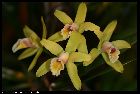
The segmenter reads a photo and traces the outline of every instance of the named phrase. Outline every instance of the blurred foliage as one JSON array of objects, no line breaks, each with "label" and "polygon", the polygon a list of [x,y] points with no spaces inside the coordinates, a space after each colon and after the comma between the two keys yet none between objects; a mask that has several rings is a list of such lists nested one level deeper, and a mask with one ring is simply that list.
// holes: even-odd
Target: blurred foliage
[{"label": "blurred foliage", "polygon": [[[62,72],[60,76],[56,77],[52,76],[50,72],[47,74],[39,78],[35,77],[35,73],[38,67],[34,68],[33,72],[27,72],[27,69],[33,57],[20,61],[16,60],[19,54],[22,50],[13,55],[12,51],[12,47],[19,37],[20,38],[24,37],[22,29],[24,25],[28,25],[32,29],[40,36],[42,35],[42,25],[40,19],[41,16],[44,16],[48,32],[48,37],[55,33],[63,28],[63,24],[56,18],[55,18],[53,14],[56,8],[65,12],[74,20],[75,16],[79,2],[68,2],[70,3],[62,2],[27,2],[2,2],[2,90],[39,90],[62,91],[60,90],[68,91],[75,90],[66,71],[66,69]],[[130,49],[121,50],[120,60],[124,65],[124,73],[122,74],[115,72],[112,68],[107,65],[100,55],[91,65],[83,68],[82,63],[76,63],[78,67],[78,71],[82,81],[82,91],[93,91],[91,90],[100,91],[133,91],[137,90],[137,49],[137,3],[135,2],[87,2],[87,6],[88,10],[87,13],[86,20],[94,23],[99,26],[100,26],[101,30],[105,30],[104,29],[108,23],[115,19],[118,21],[117,27],[116,28],[111,39],[111,41],[119,39],[125,40],[129,42],[133,47]],[[96,47],[99,41],[94,33],[90,32],[83,32],[87,42],[88,52],[94,47]],[[39,66],[47,59],[51,57],[52,55],[50,52],[46,51],[47,52],[42,54],[37,63],[37,66]],[[64,48],[68,40],[58,43]]]}]

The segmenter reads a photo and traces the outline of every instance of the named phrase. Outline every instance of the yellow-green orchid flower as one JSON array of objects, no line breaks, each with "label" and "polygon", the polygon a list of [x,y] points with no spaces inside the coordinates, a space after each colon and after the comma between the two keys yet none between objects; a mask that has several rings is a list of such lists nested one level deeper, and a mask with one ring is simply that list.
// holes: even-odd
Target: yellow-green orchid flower
[{"label": "yellow-green orchid flower", "polygon": [[97,57],[98,57],[101,53],[106,63],[113,68],[118,72],[122,73],[124,69],[123,70],[123,66],[119,60],[118,61],[120,52],[119,50],[125,48],[131,48],[131,45],[127,42],[123,40],[118,40],[110,42],[109,41],[115,28],[117,24],[117,21],[115,20],[113,21],[107,25],[107,26],[104,30],[102,36],[98,45],[98,50],[97,48],[93,48],[90,52],[90,54],[92,58],[89,62],[85,62],[83,63],[85,67],[86,66],[87,66],[93,62],[96,58]]},{"label": "yellow-green orchid flower", "polygon": [[72,46],[70,43],[70,41],[67,45],[64,52],[63,48],[60,45],[54,42],[49,40],[43,39],[40,41],[43,46],[53,54],[57,56],[57,57],[49,59],[40,66],[36,73],[36,76],[39,77],[45,74],[50,71],[53,73],[51,74],[57,76],[60,75],[60,71],[63,70],[64,70],[65,64],[68,72],[68,74],[74,86],[77,90],[80,90],[81,88],[81,81],[78,75],[78,72],[77,67],[74,63],[74,62],[78,62],[89,61],[91,58],[92,57],[88,54],[80,52],[75,52],[75,51],[77,47],[80,43],[81,42],[80,40],[83,36],[82,37],[79,33],[75,32],[74,32],[72,37],[70,37],[69,41],[73,40],[78,37],[79,39],[80,37],[80,39],[76,41],[76,46],[73,46],[73,49]]},{"label": "yellow-green orchid flower", "polygon": [[52,40],[56,42],[60,41],[65,40],[70,37],[70,36],[72,32],[76,32],[83,33],[83,32],[88,30],[95,31],[95,33],[97,33],[96,35],[99,35],[100,38],[100,35],[98,33],[100,33],[100,27],[90,22],[85,22],[86,15],[87,11],[87,8],[85,3],[81,3],[78,8],[75,20],[73,23],[73,21],[67,14],[59,10],[56,10],[54,13],[55,16],[65,25],[63,29],[60,31],[56,33],[47,39]]},{"label": "yellow-green orchid flower", "polygon": [[[76,16],[75,21],[74,21],[65,13],[59,10],[56,10],[54,13],[55,16],[65,25],[63,29],[60,29],[62,30],[58,32],[48,38],[48,40],[50,40],[56,42],[62,41],[65,40],[71,36],[73,32],[83,33],[85,31],[89,31],[87,30],[93,31],[94,31],[94,32],[97,36],[99,39],[101,36],[100,27],[90,22],[85,22],[86,12],[87,14],[87,8],[85,3],[81,3],[78,8]],[[78,48],[78,50],[79,50],[83,52],[88,53],[86,42],[85,38],[83,38],[83,41]],[[74,41],[70,44],[73,45],[75,44]]]},{"label": "yellow-green orchid flower", "polygon": [[[36,52],[36,54],[30,65],[28,69],[28,71],[32,70],[35,65],[37,61],[37,60],[41,54],[43,50],[43,48],[41,44],[40,45],[40,40],[41,40],[37,34],[27,26],[26,26],[23,28],[24,34],[26,38],[18,39],[18,41],[13,45],[12,50],[14,53],[19,50],[24,48],[28,48],[23,52],[22,53],[18,58],[18,60],[21,60],[31,56],[35,54]],[[42,38],[46,38],[46,33],[47,33],[45,24],[43,18],[44,17],[41,17],[41,21],[43,26],[43,33]]]}]

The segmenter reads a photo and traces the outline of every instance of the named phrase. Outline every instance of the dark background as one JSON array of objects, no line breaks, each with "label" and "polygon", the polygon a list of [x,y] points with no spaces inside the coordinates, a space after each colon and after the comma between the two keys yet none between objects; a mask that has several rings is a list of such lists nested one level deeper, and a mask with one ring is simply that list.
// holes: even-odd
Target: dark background
[{"label": "dark background", "polygon": [[[40,18],[43,16],[46,24],[48,33],[47,38],[56,32],[61,30],[63,27],[63,25],[53,14],[56,9],[61,10],[65,12],[74,20],[76,15],[77,9],[80,2],[68,2],[70,3],[62,2],[6,2],[2,2],[2,90],[43,90],[63,91],[61,90],[68,91],[75,90],[68,76],[66,69],[62,72],[60,76],[56,77],[52,76],[50,72],[43,76],[39,78],[35,77],[36,71],[41,64],[50,57],[43,53],[39,58],[37,64],[34,69],[30,72],[27,71],[29,65],[34,57],[35,56],[19,61],[17,59],[18,57],[23,50],[21,50],[15,53],[16,54],[12,53],[12,47],[15,42],[19,39],[24,37],[23,30],[22,30],[25,25],[28,25],[35,32],[41,37],[42,33],[42,26]],[[87,2],[87,13],[86,20],[94,23],[100,27],[103,32],[108,23],[115,19],[119,22],[112,36],[110,41],[117,40],[125,40],[131,44],[131,49],[125,49],[121,50],[120,58],[118,59],[124,64],[124,69],[125,69],[123,74],[118,73],[106,64],[101,56],[96,59],[94,63],[86,67],[82,67],[82,63],[76,63],[78,67],[78,72],[80,77],[82,81],[82,91],[123,91],[137,91],[137,63],[136,65],[137,59],[137,2],[119,2],[115,3],[111,2]],[[86,39],[88,48],[89,51],[97,46],[99,41],[94,33],[89,31],[83,33]],[[58,43],[64,47],[67,41],[62,41]]]}]

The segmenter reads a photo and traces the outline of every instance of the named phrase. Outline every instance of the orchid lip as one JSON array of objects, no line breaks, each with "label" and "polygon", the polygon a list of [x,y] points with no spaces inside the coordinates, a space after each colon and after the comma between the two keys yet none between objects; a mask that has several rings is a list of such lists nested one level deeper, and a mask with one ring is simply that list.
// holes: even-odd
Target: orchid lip
[{"label": "orchid lip", "polygon": [[50,69],[52,73],[52,75],[58,76],[59,74],[60,76],[60,71],[63,70],[64,70],[64,64],[66,64],[68,60],[69,56],[69,53],[68,52],[65,52],[61,53],[59,57],[53,58],[51,61]]},{"label": "orchid lip", "polygon": [[21,49],[30,47],[33,48],[37,47],[38,46],[34,43],[33,42],[30,38],[24,38],[22,39],[18,39],[17,42],[13,45],[12,50],[14,53],[19,50]]},{"label": "orchid lip", "polygon": [[61,34],[65,40],[66,39],[69,38],[71,34],[73,31],[77,31],[78,29],[78,25],[74,23],[70,24],[66,24],[62,30],[61,29]]},{"label": "orchid lip", "polygon": [[113,63],[117,61],[119,57],[120,51],[115,47],[114,46],[111,42],[104,42],[102,46],[102,51],[108,54],[108,55],[110,62],[112,62]]},{"label": "orchid lip", "polygon": [[64,65],[63,61],[60,61],[59,58],[54,58],[51,60],[50,69],[52,73],[52,75],[59,76],[60,75],[60,71],[63,70],[64,70]]}]

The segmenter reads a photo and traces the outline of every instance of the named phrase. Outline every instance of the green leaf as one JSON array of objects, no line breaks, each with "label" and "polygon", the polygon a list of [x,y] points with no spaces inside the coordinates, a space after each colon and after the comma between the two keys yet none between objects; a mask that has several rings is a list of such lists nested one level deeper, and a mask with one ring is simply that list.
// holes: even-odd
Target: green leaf
[{"label": "green leaf", "polygon": [[67,43],[65,50],[66,51],[70,53],[71,52],[75,52],[79,45],[82,41],[83,40],[81,40],[83,36],[78,32],[72,32],[72,33]]},{"label": "green leaf", "polygon": [[61,11],[57,10],[55,10],[54,14],[64,25],[67,24],[73,23],[72,19],[65,13]]},{"label": "green leaf", "polygon": [[89,61],[83,62],[83,66],[87,66],[93,62],[100,54],[101,53],[97,48],[93,48],[90,52],[89,55],[91,55],[91,60]]},{"label": "green leaf", "polygon": [[112,44],[119,49],[127,48],[131,48],[131,46],[127,41],[123,40],[115,40],[117,41],[112,41]]},{"label": "green leaf", "polygon": [[79,25],[85,21],[87,10],[86,4],[85,3],[81,3],[78,8],[76,16],[74,23],[80,24]]},{"label": "green leaf", "polygon": [[40,40],[40,39],[37,34],[26,25],[25,26],[23,29],[24,35],[28,38],[32,38],[36,40],[36,39],[39,40]]},{"label": "green leaf", "polygon": [[90,61],[91,57],[89,54],[87,54],[80,52],[72,52],[69,57],[69,60],[73,62],[77,62]]},{"label": "green leaf", "polygon": [[41,54],[43,50],[42,48],[40,49],[39,49],[37,53],[31,63],[28,69],[28,71],[31,71],[36,64],[37,60]]},{"label": "green leaf", "polygon": [[78,47],[79,48],[77,48],[79,52],[82,52],[88,54],[88,51],[86,41],[85,37],[82,35],[83,37],[81,39],[82,41]]},{"label": "green leaf", "polygon": [[117,62],[111,63],[106,53],[102,53],[102,55],[106,63],[110,66],[115,70],[118,72],[123,73],[124,68],[123,67],[123,66],[119,60],[115,61]]},{"label": "green leaf", "polygon": [[103,34],[104,33],[100,31],[100,27],[90,22],[85,22],[81,24],[79,28],[79,31],[77,32],[83,33],[84,31],[88,31],[89,30],[94,32],[92,33],[95,33],[100,40]]},{"label": "green leaf", "polygon": [[112,35],[115,28],[117,24],[117,20],[112,20],[114,21],[110,22],[104,30],[103,33],[104,34],[102,38],[104,38],[101,40],[108,41],[109,41]]},{"label": "green leaf", "polygon": [[63,48],[58,44],[52,41],[44,39],[43,38],[40,42],[41,44],[53,54],[58,56],[62,51],[63,53]]},{"label": "green leaf", "polygon": [[45,74],[50,71],[50,67],[51,59],[53,58],[49,59],[42,64],[38,69],[36,73],[36,77],[39,77]]},{"label": "green leaf", "polygon": [[63,41],[64,40],[62,34],[61,36],[61,32],[60,31],[56,33],[49,37],[48,40],[56,42]]},{"label": "green leaf", "polygon": [[77,90],[80,90],[81,88],[81,81],[78,75],[78,73],[77,66],[73,63],[70,61],[69,60],[67,64],[66,62],[66,66],[68,73],[68,74],[74,86]]},{"label": "green leaf", "polygon": [[41,16],[41,20],[43,27],[43,31],[42,40],[43,38],[46,39],[47,33],[47,31],[45,23],[43,19],[43,16]]},{"label": "green leaf", "polygon": [[38,50],[37,48],[27,48],[24,52],[23,51],[21,55],[20,53],[20,57],[19,55],[18,60],[21,60],[31,56],[35,54]]}]

